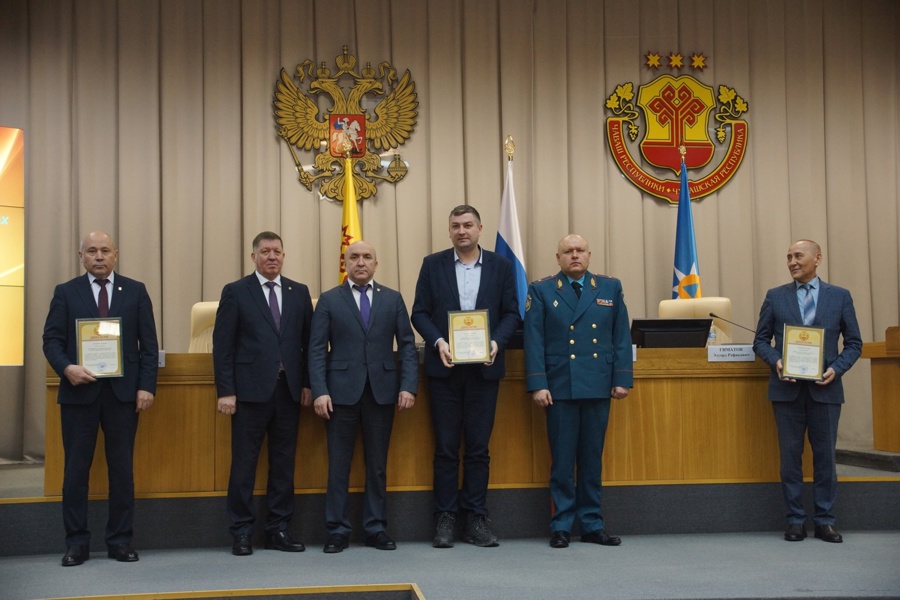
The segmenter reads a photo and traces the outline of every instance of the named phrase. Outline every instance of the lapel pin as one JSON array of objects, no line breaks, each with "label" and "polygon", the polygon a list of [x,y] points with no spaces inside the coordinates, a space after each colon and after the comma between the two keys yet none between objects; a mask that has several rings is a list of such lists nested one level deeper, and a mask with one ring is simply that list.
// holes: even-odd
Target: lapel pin
[{"label": "lapel pin", "polygon": [[557,279],[557,288],[560,289],[562,288],[562,281],[559,279]]},{"label": "lapel pin", "polygon": [[558,305],[558,301],[556,300],[554,300],[553,305],[555,307],[559,306]]},{"label": "lapel pin", "polygon": [[590,279],[590,283],[592,288],[597,288],[595,280],[593,277]]}]

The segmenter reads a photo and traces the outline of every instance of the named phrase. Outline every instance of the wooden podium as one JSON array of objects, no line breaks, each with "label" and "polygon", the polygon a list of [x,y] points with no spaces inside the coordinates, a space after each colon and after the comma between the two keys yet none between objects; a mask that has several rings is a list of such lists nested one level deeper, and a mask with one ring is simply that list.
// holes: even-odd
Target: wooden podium
[{"label": "wooden podium", "polygon": [[[766,398],[769,369],[763,362],[707,362],[706,349],[639,349],[635,370],[635,386],[627,399],[613,401],[605,448],[603,474],[606,484],[622,484],[779,481],[778,440],[770,403]],[[166,368],[160,369],[156,400],[152,408],[140,417],[135,450],[135,487],[139,496],[223,495],[227,489],[230,463],[230,417],[217,413],[211,354],[166,354]],[[502,381],[491,448],[491,486],[506,488],[547,487],[550,474],[544,412],[534,405],[525,389],[524,356],[520,349],[507,354],[507,377]],[[389,457],[388,484],[390,491],[426,490],[431,488],[433,441],[426,381],[422,372],[415,408],[396,414]],[[322,493],[327,482],[327,455],[324,424],[310,409],[302,410],[295,476],[297,493]],[[63,462],[57,394],[59,378],[47,367],[45,495],[61,495]],[[107,493],[105,457],[99,442],[90,481],[91,494]],[[361,444],[357,446],[350,483],[354,491],[365,485]],[[266,454],[262,449],[256,487],[265,490]],[[809,474],[809,452],[804,467]]]},{"label": "wooden podium", "polygon": [[871,359],[872,406],[873,420],[873,441],[875,450],[900,453],[900,325],[887,328],[884,342],[880,342],[864,344],[861,357]]}]

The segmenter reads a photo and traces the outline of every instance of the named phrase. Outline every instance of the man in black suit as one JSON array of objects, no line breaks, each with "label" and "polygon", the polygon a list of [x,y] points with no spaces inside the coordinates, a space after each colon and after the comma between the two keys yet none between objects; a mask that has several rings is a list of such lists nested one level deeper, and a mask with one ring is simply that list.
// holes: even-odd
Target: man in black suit
[{"label": "man in black suit", "polygon": [[[373,281],[377,260],[374,246],[359,240],[345,249],[345,263],[349,281],[320,295],[312,322],[309,361],[315,413],[325,419],[329,464],[326,503],[326,526],[329,536],[324,549],[324,553],[337,553],[345,549],[352,529],[347,516],[347,506],[350,468],[358,429],[362,427],[366,474],[363,526],[366,534],[366,545],[382,550],[394,550],[396,545],[386,532],[386,468],[395,404],[399,411],[413,407],[418,381],[418,363],[415,350],[415,341],[405,303],[399,293]],[[393,350],[395,339],[397,344],[397,360]]]},{"label": "man in black suit", "polygon": [[258,458],[264,436],[268,435],[269,466],[267,491],[266,548],[299,553],[306,547],[291,537],[288,528],[293,512],[294,465],[301,404],[307,407],[311,401],[307,365],[307,351],[312,313],[312,304],[307,286],[281,276],[284,256],[282,239],[276,234],[266,230],[255,237],[251,257],[257,269],[254,273],[224,287],[217,312],[213,338],[213,355],[219,412],[232,416],[232,459],[227,500],[227,513],[231,521],[232,553],[238,556],[252,555],[251,541],[256,515],[253,493]]},{"label": "man in black suit", "polygon": [[[104,232],[92,232],[81,243],[79,257],[87,273],[56,287],[44,328],[43,349],[46,358],[60,378],[58,397],[65,459],[62,503],[67,551],[62,560],[62,566],[77,566],[89,558],[90,532],[87,527],[89,475],[99,428],[104,431],[109,483],[109,513],[105,536],[109,557],[122,562],[133,562],[140,559],[132,547],[134,508],[133,453],[139,413],[151,407],[156,389],[158,361],[158,345],[151,301],[144,285],[113,272],[119,253],[113,239]],[[119,319],[122,376],[106,378],[78,364],[76,324],[78,319],[97,319],[102,318]]]},{"label": "man in black suit", "polygon": [[[436,523],[433,547],[448,548],[454,545],[457,512],[468,515],[463,541],[483,547],[497,546],[498,542],[487,521],[486,495],[489,477],[489,443],[494,421],[499,383],[505,374],[503,350],[520,323],[513,267],[506,258],[482,249],[478,243],[482,230],[480,215],[471,205],[461,205],[450,211],[449,234],[454,247],[425,257],[420,271],[411,318],[413,325],[425,341],[425,362],[435,440],[434,467],[434,495]],[[483,364],[452,364],[448,338],[448,311],[486,309],[489,314],[490,336],[490,362]],[[459,490],[459,454],[462,435],[465,439],[462,491]]]}]

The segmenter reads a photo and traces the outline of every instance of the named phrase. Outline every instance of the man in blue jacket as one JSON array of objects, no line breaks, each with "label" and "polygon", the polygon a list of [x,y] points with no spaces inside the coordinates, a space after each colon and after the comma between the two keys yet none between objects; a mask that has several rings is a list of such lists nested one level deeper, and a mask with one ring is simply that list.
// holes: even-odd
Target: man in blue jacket
[{"label": "man in blue jacket", "polygon": [[588,272],[591,254],[588,243],[582,236],[572,234],[563,238],[558,245],[557,260],[561,270],[554,276],[532,283],[527,298],[524,330],[526,383],[535,403],[546,410],[548,435],[551,457],[550,490],[552,506],[550,547],[567,548],[576,516],[580,523],[581,541],[609,546],[618,546],[622,540],[607,533],[601,509],[601,482],[602,452],[612,398],[624,399],[633,385],[632,349],[628,316],[620,280]]},{"label": "man in blue jacket", "polygon": [[[862,341],[851,295],[846,289],[826,283],[817,276],[817,268],[822,260],[821,248],[815,241],[799,240],[788,249],[787,264],[794,282],[768,290],[762,306],[753,346],[755,353],[771,367],[768,394],[773,406],[779,441],[782,487],[787,510],[788,527],[783,538],[792,542],[801,541],[808,536],[805,526],[807,515],[803,505],[802,457],[804,437],[808,435],[813,455],[814,537],[833,543],[842,543],[842,535],[835,529],[833,509],[837,491],[835,451],[839,418],[844,397],[842,377],[861,355]],[[785,324],[825,329],[823,376],[821,382],[784,378],[782,361]],[[843,350],[838,351],[838,338],[843,336]]]}]

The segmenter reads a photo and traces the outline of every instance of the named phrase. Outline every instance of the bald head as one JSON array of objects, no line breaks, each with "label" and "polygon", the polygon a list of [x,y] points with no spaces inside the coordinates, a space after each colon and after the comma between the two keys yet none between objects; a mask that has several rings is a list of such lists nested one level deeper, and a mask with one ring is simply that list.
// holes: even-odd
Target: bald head
[{"label": "bald head", "polygon": [[575,234],[569,234],[560,240],[556,257],[559,265],[564,274],[573,279],[580,279],[588,269],[590,261],[591,253],[588,242],[582,236]]},{"label": "bald head", "polygon": [[114,269],[118,258],[118,251],[114,241],[109,234],[101,231],[88,233],[82,241],[79,252],[79,257],[85,269],[96,278],[105,280]]},{"label": "bald head", "polygon": [[821,250],[819,244],[811,240],[799,240],[790,246],[787,256],[787,264],[792,277],[796,281],[802,283],[806,283],[814,279],[817,274],[817,268],[822,259]]},{"label": "bald head", "polygon": [[368,283],[373,279],[377,266],[377,262],[376,251],[373,245],[365,241],[358,241],[349,245],[345,250],[344,256],[345,268],[349,278],[354,285],[364,285]]}]

